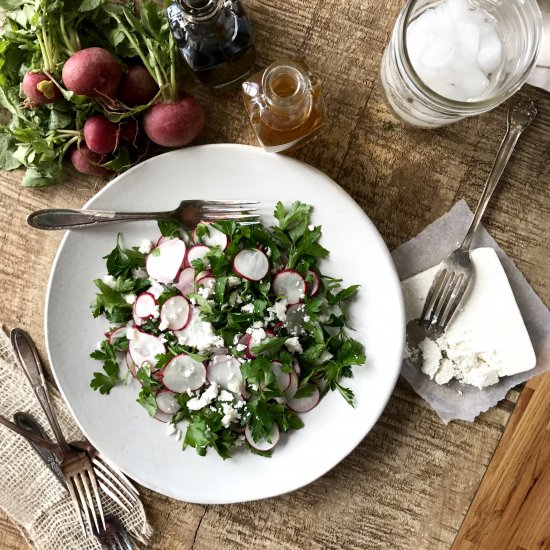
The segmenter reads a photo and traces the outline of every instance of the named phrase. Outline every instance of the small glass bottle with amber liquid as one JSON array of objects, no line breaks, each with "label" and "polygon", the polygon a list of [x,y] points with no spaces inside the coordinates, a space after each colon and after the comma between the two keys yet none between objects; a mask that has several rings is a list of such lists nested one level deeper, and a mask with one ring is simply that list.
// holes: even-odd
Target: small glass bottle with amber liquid
[{"label": "small glass bottle with amber liquid", "polygon": [[275,62],[263,71],[256,74],[242,84],[244,101],[253,127],[261,145],[267,152],[279,152],[291,149],[303,144],[316,136],[323,126],[326,119],[325,105],[320,82],[303,60]]},{"label": "small glass bottle with amber liquid", "polygon": [[236,87],[252,73],[255,60],[255,50],[251,25],[240,0],[177,0],[166,9],[171,30],[181,55],[198,80],[215,92],[221,92]]}]

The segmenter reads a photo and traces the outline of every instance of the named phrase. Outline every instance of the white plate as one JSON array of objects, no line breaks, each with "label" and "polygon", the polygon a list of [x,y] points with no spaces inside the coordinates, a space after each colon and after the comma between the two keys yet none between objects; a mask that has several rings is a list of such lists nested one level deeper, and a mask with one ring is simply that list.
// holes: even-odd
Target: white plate
[{"label": "white plate", "polygon": [[313,223],[323,225],[322,244],[332,252],[322,271],[344,279],[346,284],[360,283],[362,287],[350,310],[351,325],[357,330],[353,335],[365,345],[368,361],[367,367],[354,367],[354,378],[348,381],[356,396],[356,408],[350,407],[338,393],[331,393],[312,411],[303,415],[305,428],[282,438],[271,459],[238,451],[232,458],[224,461],[211,449],[205,457],[199,457],[191,447],[183,451],[176,439],[165,435],[166,426],[148,417],[146,411],[135,402],[139,390],[136,383],[114,389],[109,396],[103,396],[89,387],[92,374],[102,366],[88,357],[108,324],[92,318],[89,306],[96,294],[92,279],[103,277],[106,272],[104,256],[114,248],[117,233],[123,233],[125,246],[137,245],[144,238],[155,239],[159,233],[155,222],[127,223],[70,232],[63,239],[53,266],[46,300],[45,329],[49,357],[57,383],[75,418],[88,439],[126,473],[142,485],[165,495],[188,502],[222,504],[271,497],[299,488],[317,479],[341,461],[366,435],[380,416],[394,387],[400,370],[404,336],[404,310],[400,286],[390,255],[380,235],[360,207],[331,179],[311,167],[287,157],[265,153],[257,148],[238,145],[208,145],[171,152],[146,161],[112,181],[84,206],[91,208],[122,210],[160,210],[175,208],[181,199],[256,199],[266,206],[265,222],[272,223],[271,212],[276,201],[303,201],[314,205]]}]

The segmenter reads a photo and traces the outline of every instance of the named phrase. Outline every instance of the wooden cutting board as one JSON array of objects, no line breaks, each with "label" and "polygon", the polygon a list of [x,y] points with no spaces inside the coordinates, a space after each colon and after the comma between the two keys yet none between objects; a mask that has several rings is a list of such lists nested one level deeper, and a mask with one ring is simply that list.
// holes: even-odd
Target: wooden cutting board
[{"label": "wooden cutting board", "polygon": [[510,421],[476,494],[451,550],[539,550],[550,549],[550,373],[530,380],[522,392]]}]

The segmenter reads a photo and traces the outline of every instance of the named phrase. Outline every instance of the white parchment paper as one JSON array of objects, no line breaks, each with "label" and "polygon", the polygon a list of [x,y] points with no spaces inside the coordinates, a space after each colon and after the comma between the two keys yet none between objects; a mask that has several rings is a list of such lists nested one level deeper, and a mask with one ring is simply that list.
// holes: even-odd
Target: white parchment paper
[{"label": "white parchment paper", "polygon": [[[532,342],[537,358],[537,364],[533,370],[502,378],[499,383],[480,390],[475,387],[462,384],[455,380],[443,387],[437,384],[411,364],[408,360],[404,360],[401,373],[417,393],[429,403],[445,423],[455,419],[472,421],[482,412],[488,409],[504,398],[509,389],[533,377],[550,370],[550,312],[533,290],[513,262],[498,245],[485,228],[481,227],[477,231],[472,248],[492,247],[496,252],[505,270]],[[466,202],[462,200],[454,205],[450,211],[430,225],[416,237],[394,250],[392,255],[401,280],[408,278],[438,263],[448,254],[458,246],[467,231],[473,215]]]}]

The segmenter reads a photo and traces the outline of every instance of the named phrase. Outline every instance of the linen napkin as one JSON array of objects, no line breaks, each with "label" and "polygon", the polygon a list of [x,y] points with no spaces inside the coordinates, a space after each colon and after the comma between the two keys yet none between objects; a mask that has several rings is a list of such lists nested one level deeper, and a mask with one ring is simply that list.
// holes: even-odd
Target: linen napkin
[{"label": "linen napkin", "polygon": [[[486,229],[480,226],[473,241],[472,248],[490,247],[495,250],[506,273],[533,345],[537,358],[536,367],[532,370],[501,378],[499,382],[482,390],[469,385],[462,384],[455,380],[448,384],[440,386],[419,370],[408,360],[404,358],[401,373],[417,393],[429,403],[445,423],[455,419],[472,421],[482,412],[497,404],[511,388],[545,372],[550,371],[550,312],[533,290],[513,262],[499,246]],[[473,214],[463,199],[453,206],[451,210],[429,226],[417,236],[393,251],[392,256],[401,280],[408,278],[438,263],[460,244],[473,218]]]},{"label": "linen napkin", "polygon": [[[28,542],[35,548],[41,550],[79,549],[86,550],[101,550],[101,546],[95,538],[85,538],[80,528],[75,510],[68,494],[25,439],[0,425],[1,442],[0,451],[0,476],[2,487],[0,494],[0,507],[17,523]],[[11,419],[16,411],[28,412],[39,421],[51,439],[53,434],[21,368],[17,365],[9,338],[0,329],[0,413]],[[140,501],[127,513],[107,497],[102,502],[105,514],[112,514],[117,517],[134,540],[146,545],[153,531],[147,521],[143,507]],[[68,441],[81,440],[83,437],[56,389],[48,388],[62,430]]]}]

